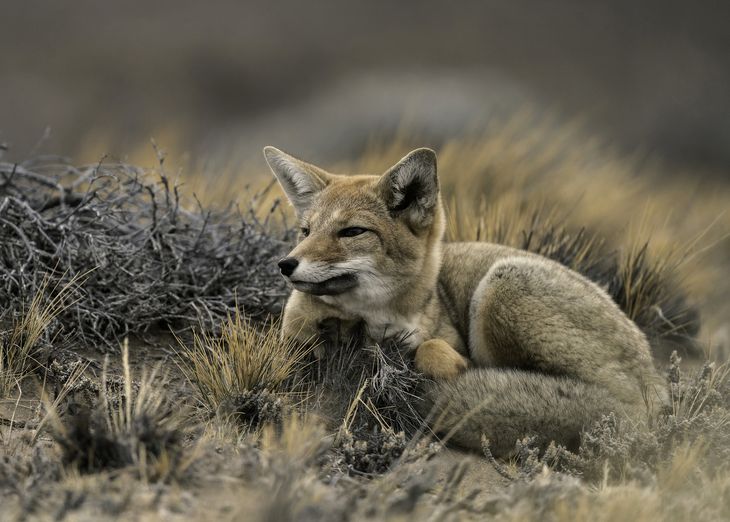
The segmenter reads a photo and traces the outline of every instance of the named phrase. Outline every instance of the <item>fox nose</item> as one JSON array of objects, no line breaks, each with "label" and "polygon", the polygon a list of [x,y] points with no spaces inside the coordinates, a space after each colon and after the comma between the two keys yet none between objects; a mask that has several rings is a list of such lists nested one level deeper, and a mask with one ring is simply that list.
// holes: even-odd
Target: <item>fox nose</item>
[{"label": "fox nose", "polygon": [[289,257],[279,260],[278,265],[282,274],[287,277],[291,275],[297,267],[299,263],[297,259]]}]

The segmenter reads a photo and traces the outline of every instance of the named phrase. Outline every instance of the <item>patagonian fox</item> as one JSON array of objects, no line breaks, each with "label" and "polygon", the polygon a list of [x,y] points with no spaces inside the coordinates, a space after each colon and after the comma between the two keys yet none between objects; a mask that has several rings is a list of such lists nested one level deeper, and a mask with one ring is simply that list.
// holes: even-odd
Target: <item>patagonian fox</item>
[{"label": "patagonian fox", "polygon": [[493,455],[508,455],[518,438],[531,433],[544,443],[553,440],[573,448],[578,442],[582,428],[609,411],[635,418],[645,412],[648,403],[661,404],[667,400],[665,387],[654,367],[647,339],[601,287],[563,265],[533,253],[486,242],[444,242],[445,214],[441,199],[435,153],[426,147],[412,151],[382,175],[334,175],[272,147],[264,148],[264,157],[294,208],[301,229],[297,246],[277,265],[293,289],[283,314],[282,335],[302,339],[316,337],[324,320],[364,323],[367,334],[374,342],[400,335],[413,355],[416,369],[427,377],[418,406],[432,421],[432,428],[460,446],[479,450],[482,437],[488,438]]}]

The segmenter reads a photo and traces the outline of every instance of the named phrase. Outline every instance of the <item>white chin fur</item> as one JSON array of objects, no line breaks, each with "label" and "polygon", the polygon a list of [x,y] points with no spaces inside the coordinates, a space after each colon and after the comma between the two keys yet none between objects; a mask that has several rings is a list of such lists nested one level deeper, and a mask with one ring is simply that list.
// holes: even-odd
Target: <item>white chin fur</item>
[{"label": "white chin fur", "polygon": [[342,307],[349,312],[365,317],[373,312],[373,307],[381,307],[386,305],[393,299],[396,290],[391,279],[375,270],[372,260],[368,258],[359,258],[343,263],[338,263],[336,267],[343,267],[347,272],[357,274],[358,283],[357,287],[339,296],[321,296],[325,303]]}]

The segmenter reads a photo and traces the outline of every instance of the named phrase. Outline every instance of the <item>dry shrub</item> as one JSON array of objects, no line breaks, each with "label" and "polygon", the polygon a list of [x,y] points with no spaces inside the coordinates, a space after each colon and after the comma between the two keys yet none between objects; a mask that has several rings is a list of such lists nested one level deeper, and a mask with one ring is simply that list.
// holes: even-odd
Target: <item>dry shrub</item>
[{"label": "dry shrub", "polygon": [[237,421],[241,425],[256,428],[268,422],[281,422],[285,407],[303,391],[296,378],[309,351],[308,347],[290,340],[280,339],[278,322],[274,321],[260,328],[241,312],[236,311],[234,315],[228,317],[221,326],[219,335],[206,332],[193,332],[192,342],[188,344],[179,339],[181,362],[181,368],[196,391],[199,403],[211,414],[216,413],[222,417]]},{"label": "dry shrub", "polygon": [[375,427],[370,435],[363,439],[355,439],[350,432],[344,432],[339,443],[339,451],[342,456],[342,461],[347,471],[352,474],[360,474],[366,476],[372,476],[387,472],[403,455],[407,448],[407,441],[403,432],[396,433],[388,429],[383,430]]},{"label": "dry shrub", "polygon": [[486,510],[495,520],[506,521],[543,520],[553,522],[565,522],[577,520],[603,521],[608,522],[628,520],[635,520],[639,522],[701,520],[726,520],[730,515],[730,474],[708,474],[702,464],[707,457],[701,447],[681,446],[667,461],[663,462],[655,481],[647,484],[630,481],[616,484],[603,483],[596,487],[588,487],[576,478],[543,468],[532,480],[515,482],[504,490],[492,495],[486,504]]},{"label": "dry shrub", "polygon": [[203,321],[210,328],[231,313],[239,300],[252,315],[277,312],[287,291],[274,262],[287,247],[281,237],[270,234],[265,223],[259,223],[255,215],[229,206],[218,210],[204,209],[198,202],[185,199],[163,168],[164,159],[161,155],[159,169],[151,171],[114,162],[78,167],[54,158],[43,158],[14,165],[0,162],[0,273],[0,302],[18,310],[28,295],[39,292],[37,274],[48,273],[50,288],[62,287],[79,274],[89,274],[74,303],[60,314],[57,331],[69,342],[80,336],[84,341],[116,349],[118,338],[157,327],[186,327]]}]

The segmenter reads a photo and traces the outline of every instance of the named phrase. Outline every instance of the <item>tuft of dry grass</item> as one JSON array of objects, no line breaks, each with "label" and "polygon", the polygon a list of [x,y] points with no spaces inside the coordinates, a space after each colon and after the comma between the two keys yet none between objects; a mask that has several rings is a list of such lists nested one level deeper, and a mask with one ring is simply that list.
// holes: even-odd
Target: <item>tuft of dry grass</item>
[{"label": "tuft of dry grass", "polygon": [[34,295],[27,309],[18,313],[14,310],[5,310],[9,315],[13,313],[20,316],[11,319],[12,325],[7,331],[0,331],[0,399],[6,399],[13,389],[17,388],[26,376],[38,367],[37,352],[39,343],[43,338],[49,327],[60,314],[68,307],[74,290],[80,278],[76,277],[72,278],[63,285],[49,289],[50,277],[45,277],[38,290]]},{"label": "tuft of dry grass", "polygon": [[62,449],[64,464],[82,473],[89,473],[126,468],[134,468],[143,481],[164,481],[181,477],[191,464],[195,454],[194,448],[183,448],[185,434],[190,431],[190,420],[185,410],[165,390],[168,377],[160,374],[160,367],[156,366],[150,372],[144,371],[138,384],[134,380],[130,366],[128,344],[126,339],[122,347],[122,371],[121,389],[109,380],[108,362],[104,366],[99,401],[94,407],[64,420],[59,417],[55,408],[50,407],[49,420],[52,435]]},{"label": "tuft of dry grass", "polygon": [[197,393],[198,402],[211,414],[218,413],[245,417],[256,427],[260,421],[280,419],[282,405],[278,402],[283,395],[291,395],[299,384],[293,381],[301,370],[310,348],[292,340],[280,338],[278,320],[259,327],[248,317],[237,310],[234,315],[229,315],[220,328],[220,334],[214,334],[204,331],[194,331],[191,343],[187,344],[179,337],[180,367]]},{"label": "tuft of dry grass", "polygon": [[288,415],[279,428],[270,424],[263,427],[260,434],[260,449],[268,458],[281,459],[291,466],[309,466],[314,464],[331,445],[331,440],[320,420],[313,415],[301,414]]}]

